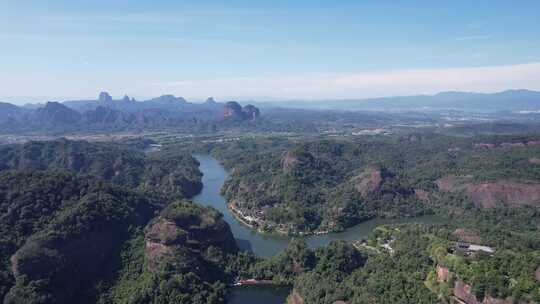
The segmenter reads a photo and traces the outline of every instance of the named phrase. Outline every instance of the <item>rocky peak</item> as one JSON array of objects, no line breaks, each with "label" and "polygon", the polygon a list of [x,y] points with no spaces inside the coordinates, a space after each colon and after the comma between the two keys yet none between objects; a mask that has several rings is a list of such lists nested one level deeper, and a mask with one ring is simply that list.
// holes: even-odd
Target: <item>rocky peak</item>
[{"label": "rocky peak", "polygon": [[260,112],[259,109],[252,105],[247,105],[243,108],[238,102],[230,101],[225,104],[223,112],[223,117],[228,118],[230,117],[243,120],[254,120],[260,116]]},{"label": "rocky peak", "polygon": [[215,104],[217,103],[214,99],[213,97],[210,97],[206,99],[205,103],[208,104]]},{"label": "rocky peak", "polygon": [[178,265],[178,258],[185,260],[213,261],[217,256],[238,252],[238,248],[228,224],[224,221],[221,213],[214,209],[200,206],[188,201],[180,201],[170,205],[161,212],[160,216],[147,227],[145,236],[146,248],[145,252],[148,259],[148,266],[150,271],[154,271],[164,263],[171,265]]},{"label": "rocky peak", "polygon": [[123,102],[129,102],[133,100],[134,99],[129,99],[131,98],[127,95],[124,95],[124,97],[122,99]]},{"label": "rocky peak", "polygon": [[361,193],[364,197],[375,193],[379,190],[381,185],[383,181],[382,172],[380,168],[374,166],[370,166],[365,169],[358,175],[353,178],[353,182],[357,191]]},{"label": "rocky peak", "polygon": [[109,103],[113,101],[111,96],[106,92],[101,92],[98,98],[99,102],[108,103]]},{"label": "rocky peak", "polygon": [[230,117],[242,117],[242,109],[240,105],[236,102],[234,101],[230,101],[225,104],[224,109],[223,115],[225,118]]},{"label": "rocky peak", "polygon": [[471,176],[454,176],[450,175],[439,179],[436,181],[439,191],[450,192],[464,192],[471,201],[478,207],[486,208],[505,207],[515,208],[526,205],[535,207],[540,206],[540,185],[537,181],[529,180],[516,181],[510,180],[501,180],[486,182],[474,183]]},{"label": "rocky peak", "polygon": [[251,120],[255,120],[256,119],[260,116],[260,112],[258,108],[250,104],[251,105],[245,105],[247,106],[243,107],[242,111],[247,119]]}]

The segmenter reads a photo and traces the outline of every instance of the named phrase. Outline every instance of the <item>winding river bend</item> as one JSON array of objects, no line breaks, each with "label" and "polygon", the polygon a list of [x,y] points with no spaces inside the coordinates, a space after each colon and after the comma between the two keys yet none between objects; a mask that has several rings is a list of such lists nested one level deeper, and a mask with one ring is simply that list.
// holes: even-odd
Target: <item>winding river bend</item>
[{"label": "winding river bend", "polygon": [[[248,250],[262,257],[270,257],[280,252],[286,248],[291,238],[287,236],[269,235],[260,234],[240,223],[227,207],[225,199],[220,195],[220,190],[228,174],[227,172],[215,158],[207,155],[194,155],[200,163],[200,169],[203,174],[203,190],[192,199],[197,203],[214,207],[221,212],[228,223],[239,246],[243,250]],[[424,217],[397,219],[378,219],[366,221],[343,232],[320,235],[314,235],[306,237],[306,241],[311,248],[323,246],[334,240],[355,240],[365,237],[377,226],[383,224],[412,222],[428,224],[442,222],[438,216],[422,216]],[[289,288],[269,286],[244,286],[233,289],[230,304],[246,304],[250,303],[269,304],[283,303],[290,292]]]},{"label": "winding river bend", "polygon": [[[240,248],[244,250],[249,250],[262,257],[270,257],[280,252],[286,248],[291,238],[287,236],[269,235],[257,233],[256,231],[245,226],[238,221],[227,207],[225,200],[220,194],[220,190],[228,174],[227,172],[215,158],[205,155],[194,155],[200,163],[200,169],[203,174],[203,188],[200,194],[194,197],[194,201],[201,204],[211,206],[223,213],[224,219],[228,222]],[[314,235],[306,237],[307,244],[313,248],[323,246],[334,240],[356,240],[365,237],[377,226],[383,224],[413,222],[429,224],[440,222],[440,218],[436,216],[422,216],[424,217],[397,219],[376,219],[367,221],[348,229],[343,232],[320,235]]]}]

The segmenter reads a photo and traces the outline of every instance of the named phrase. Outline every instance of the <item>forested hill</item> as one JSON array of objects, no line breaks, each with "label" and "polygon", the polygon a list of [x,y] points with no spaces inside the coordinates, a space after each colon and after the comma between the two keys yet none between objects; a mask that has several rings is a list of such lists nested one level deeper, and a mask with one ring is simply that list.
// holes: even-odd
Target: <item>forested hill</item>
[{"label": "forested hill", "polygon": [[[333,140],[264,137],[195,145],[170,146],[147,155],[134,148],[137,144],[103,144],[63,140],[2,147],[0,178],[0,296],[5,304],[94,303],[106,304],[133,303],[227,304],[228,285],[250,279],[294,286],[292,298],[307,303],[426,303],[449,302],[455,297],[471,299],[470,303],[510,299],[508,303],[535,303],[540,299],[537,292],[540,282],[539,187],[540,142],[536,136],[514,136],[455,138],[432,134],[413,134],[404,136]],[[195,204],[182,198],[190,195],[189,187],[201,182],[197,164],[187,150],[209,151],[233,171],[223,190],[237,211],[256,217],[264,216],[265,228],[295,233],[342,229],[367,218],[383,216],[404,216],[435,212],[453,220],[432,227],[409,225],[379,227],[366,239],[353,242],[338,241],[317,249],[309,249],[304,241],[294,240],[283,253],[267,259],[259,258],[248,252],[240,252],[228,224],[217,210]],[[463,241],[492,246],[494,253],[461,254],[455,244]]]},{"label": "forested hill", "polygon": [[226,285],[232,282],[235,270],[227,266],[230,259],[234,260],[238,249],[229,227],[219,212],[209,207],[202,207],[184,199],[199,192],[202,186],[198,162],[188,154],[175,151],[143,153],[133,145],[108,143],[93,143],[61,139],[47,142],[36,142],[1,147],[0,192],[0,298],[5,304],[94,303],[225,303]]},{"label": "forested hill", "polygon": [[[218,211],[210,208],[204,208],[187,201],[165,202],[159,197],[128,190],[88,176],[84,177],[66,172],[36,171],[10,171],[0,172],[0,298],[5,304],[95,303],[225,303],[226,284],[232,281],[233,275],[226,272],[226,263],[238,250],[230,229]],[[168,206],[159,213],[163,206]]]},{"label": "forested hill", "polygon": [[255,221],[259,229],[280,231],[286,233],[340,230],[366,219],[377,217],[410,216],[434,212],[458,213],[467,210],[490,210],[494,208],[538,208],[540,204],[540,142],[535,136],[516,136],[457,138],[431,134],[415,134],[402,137],[366,138],[351,140],[308,140],[298,143],[280,140],[250,140],[224,145],[215,144],[210,150],[228,167],[235,168],[223,188],[227,200],[240,216],[249,217]]},{"label": "forested hill", "polygon": [[20,145],[0,146],[0,170],[14,169],[21,170],[48,170],[53,169],[70,171],[80,174],[93,176],[128,188],[160,193],[177,199],[183,197],[190,197],[199,192],[202,186],[201,181],[201,174],[198,169],[198,163],[191,155],[182,153],[162,153],[158,152],[147,156],[142,152],[119,145],[104,143],[91,143],[84,141],[73,141],[62,139],[53,141],[31,142]]},{"label": "forested hill", "polygon": [[[496,252],[492,254],[481,252],[468,255],[455,251],[455,243],[461,239],[456,232],[464,230],[438,226],[432,227],[410,224],[403,225],[379,226],[362,242],[349,243],[342,241],[335,241],[324,247],[311,250],[303,239],[293,240],[284,252],[267,260],[254,264],[249,270],[252,277],[294,285],[294,290],[289,299],[290,303],[329,304],[345,303],[356,304],[379,303],[421,303],[425,304],[438,303],[465,303],[469,304],[490,303],[526,304],[540,302],[540,277],[535,275],[540,263],[538,236],[530,239],[531,246],[522,246],[528,243],[520,239],[509,239],[510,243],[496,248]],[[482,241],[475,229],[471,231],[478,241]],[[500,236],[502,232],[498,230],[493,236]]]},{"label": "forested hill", "polygon": [[7,293],[4,303],[69,303],[75,298],[84,298],[84,293],[90,291],[97,278],[107,272],[116,254],[132,229],[143,226],[154,214],[158,207],[164,203],[133,192],[114,187],[93,178],[78,177],[70,173],[55,173],[44,171],[5,171],[0,174],[0,242],[1,272],[0,293],[3,297]]}]

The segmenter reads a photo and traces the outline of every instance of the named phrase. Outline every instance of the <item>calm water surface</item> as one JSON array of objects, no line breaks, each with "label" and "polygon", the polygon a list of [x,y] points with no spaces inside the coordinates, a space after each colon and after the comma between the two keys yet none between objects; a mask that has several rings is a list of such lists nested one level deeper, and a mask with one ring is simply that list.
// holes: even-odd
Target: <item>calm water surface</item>
[{"label": "calm water surface", "polygon": [[228,304],[284,304],[288,295],[292,292],[290,287],[278,287],[266,285],[259,285],[257,286],[247,286],[235,287],[232,291],[229,300]]},{"label": "calm water surface", "polygon": [[[195,202],[213,207],[223,213],[224,219],[228,222],[240,248],[254,252],[257,256],[268,257],[273,256],[286,248],[291,238],[286,236],[265,235],[260,234],[240,223],[227,208],[225,200],[220,194],[220,190],[228,174],[215,158],[207,155],[194,155],[200,163],[200,169],[204,174],[202,179],[203,187],[201,193],[193,198]],[[383,224],[396,223],[415,222],[428,224],[440,222],[442,220],[434,215],[415,218],[401,219],[377,219],[364,222],[343,232],[311,236],[306,237],[306,241],[311,248],[323,246],[334,240],[355,240],[365,237],[377,226]],[[291,290],[289,287],[280,287],[256,285],[258,286],[249,286],[233,287],[229,301],[230,304],[284,304]]]},{"label": "calm water surface", "polygon": [[[225,200],[220,194],[220,190],[228,174],[215,158],[207,155],[194,155],[200,163],[200,169],[204,174],[202,179],[203,185],[202,191],[199,195],[195,196],[193,200],[201,204],[211,206],[221,211],[224,215],[224,219],[228,222],[240,248],[254,252],[257,256],[268,257],[273,256],[286,248],[291,238],[287,236],[268,235],[260,234],[240,223],[232,214],[227,207]],[[413,222],[429,224],[434,223],[441,222],[440,218],[436,216],[422,216],[424,217],[397,219],[376,219],[367,221],[348,229],[343,232],[320,235],[315,235],[306,237],[306,241],[311,248],[323,246],[334,240],[346,240],[350,241],[359,239],[365,237],[377,226],[383,224]]]}]

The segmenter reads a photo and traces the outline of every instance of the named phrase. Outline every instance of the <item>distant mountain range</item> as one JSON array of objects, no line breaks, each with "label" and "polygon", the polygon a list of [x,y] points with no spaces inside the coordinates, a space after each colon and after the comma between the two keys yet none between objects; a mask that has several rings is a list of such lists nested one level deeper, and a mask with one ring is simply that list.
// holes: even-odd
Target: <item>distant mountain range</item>
[{"label": "distant mountain range", "polygon": [[44,104],[31,104],[20,107],[7,103],[0,103],[0,129],[6,132],[35,131],[67,132],[71,131],[124,130],[134,130],[168,128],[179,128],[186,131],[216,128],[219,124],[230,125],[259,120],[260,110],[252,105],[241,106],[235,101],[224,103],[216,102],[213,98],[209,98],[205,103],[188,103],[184,98],[171,95],[165,95],[145,101],[137,101],[127,96],[119,100],[115,100],[106,92],[102,92],[96,100],[76,100],[61,102],[48,102]]},{"label": "distant mountain range", "polygon": [[[352,100],[290,101],[260,102],[255,106],[250,104],[243,106],[234,101],[222,103],[209,98],[204,103],[191,103],[180,97],[166,95],[142,101],[126,96],[120,99],[114,99],[106,92],[101,92],[96,100],[72,100],[61,102],[51,102],[21,106],[0,102],[0,134],[26,132],[51,133],[107,131],[132,131],[172,129],[188,132],[210,132],[220,129],[241,127],[245,128],[256,122],[274,123],[271,127],[278,130],[284,119],[288,122],[297,121],[297,115],[287,114],[294,109],[307,109],[349,111],[415,112],[423,114],[442,111],[481,112],[509,112],[540,113],[540,92],[525,90],[511,90],[492,94],[459,92],[444,92],[434,95],[403,96]],[[259,108],[265,108],[266,118],[261,121]]]},{"label": "distant mountain range", "polygon": [[483,93],[459,92],[442,92],[434,95],[401,96],[364,99],[328,100],[310,101],[295,100],[261,103],[256,104],[261,107],[276,107],[318,109],[351,110],[397,111],[426,111],[449,110],[480,112],[513,111],[535,111],[540,110],[540,92],[528,90],[509,90],[501,92],[489,94]]}]

